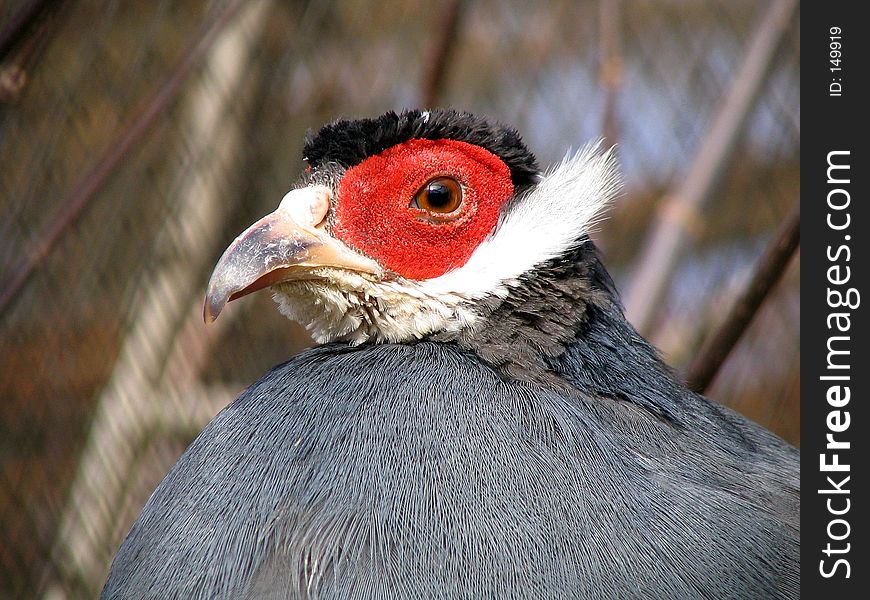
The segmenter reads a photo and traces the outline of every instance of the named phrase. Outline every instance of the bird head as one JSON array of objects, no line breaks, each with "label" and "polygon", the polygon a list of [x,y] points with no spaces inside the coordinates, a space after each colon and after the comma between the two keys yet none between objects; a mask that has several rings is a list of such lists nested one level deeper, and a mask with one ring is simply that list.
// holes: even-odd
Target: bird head
[{"label": "bird head", "polygon": [[336,121],[308,137],[303,154],[309,167],[275,211],[250,226],[225,250],[210,279],[204,309],[205,321],[213,321],[229,301],[269,286],[283,314],[307,327],[316,342],[405,342],[428,337],[449,339],[485,326],[486,318],[521,286],[524,277],[566,256],[582,244],[601,209],[614,195],[619,185],[612,155],[593,146],[567,157],[548,172],[540,173],[536,160],[514,129],[471,114],[448,110],[410,111],[369,119]]}]

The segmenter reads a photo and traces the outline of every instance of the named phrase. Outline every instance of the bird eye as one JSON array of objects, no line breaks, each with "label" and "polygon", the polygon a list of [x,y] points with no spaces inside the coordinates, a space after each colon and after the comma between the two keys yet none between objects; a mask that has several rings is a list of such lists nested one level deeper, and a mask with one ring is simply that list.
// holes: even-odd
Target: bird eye
[{"label": "bird eye", "polygon": [[446,177],[441,177],[428,181],[415,195],[410,207],[421,209],[436,215],[446,215],[454,212],[462,205],[462,189],[459,183],[454,179]]}]

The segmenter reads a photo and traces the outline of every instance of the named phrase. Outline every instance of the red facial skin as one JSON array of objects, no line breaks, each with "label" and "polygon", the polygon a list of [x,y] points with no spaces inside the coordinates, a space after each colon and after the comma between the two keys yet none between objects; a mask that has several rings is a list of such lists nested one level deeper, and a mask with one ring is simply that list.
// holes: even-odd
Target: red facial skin
[{"label": "red facial skin", "polygon": [[[482,147],[460,141],[414,139],[386,150],[347,170],[339,185],[333,234],[379,262],[384,267],[406,278],[420,280],[435,278],[465,264],[475,249],[495,227],[501,207],[514,192],[509,169],[501,159]],[[437,177],[449,177],[459,181],[463,191],[463,202],[456,211],[447,215],[434,214],[412,206],[415,195],[426,183]]]}]

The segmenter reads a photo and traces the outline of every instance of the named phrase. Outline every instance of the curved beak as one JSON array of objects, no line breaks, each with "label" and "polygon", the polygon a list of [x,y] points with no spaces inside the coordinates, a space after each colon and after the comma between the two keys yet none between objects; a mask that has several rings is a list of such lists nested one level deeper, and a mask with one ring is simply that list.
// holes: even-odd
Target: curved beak
[{"label": "curved beak", "polygon": [[213,322],[228,302],[263,288],[288,280],[302,278],[307,269],[323,266],[328,266],[377,275],[381,272],[380,266],[374,261],[352,250],[325,232],[322,225],[328,212],[331,200],[331,190],[323,186],[313,186],[292,191],[286,195],[276,211],[257,221],[236,238],[225,251],[217,263],[209,281],[204,304],[203,317],[206,323]]}]

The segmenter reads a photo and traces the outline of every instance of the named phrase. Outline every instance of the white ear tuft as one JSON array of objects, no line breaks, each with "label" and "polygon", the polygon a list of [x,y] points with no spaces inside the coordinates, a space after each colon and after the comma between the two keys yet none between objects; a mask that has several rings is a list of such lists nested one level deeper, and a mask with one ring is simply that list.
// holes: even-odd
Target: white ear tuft
[{"label": "white ear tuft", "polygon": [[568,154],[562,162],[545,173],[537,186],[515,201],[508,207],[491,235],[479,245],[465,265],[436,278],[419,283],[420,287],[434,295],[453,294],[470,300],[493,294],[503,295],[507,293],[506,287],[516,281],[522,274],[547,261],[565,254],[598,222],[602,209],[617,195],[621,184],[613,149],[601,152],[600,141],[584,148],[572,156]]}]

